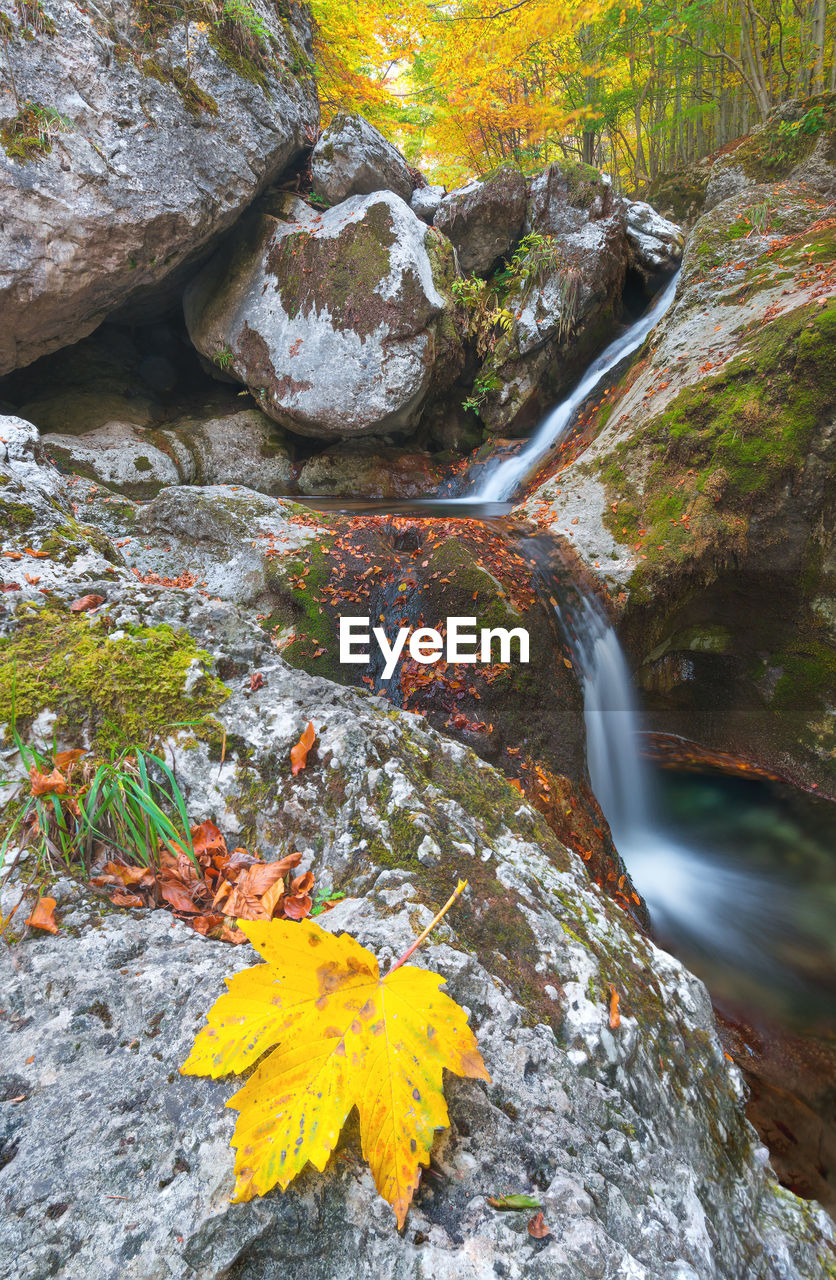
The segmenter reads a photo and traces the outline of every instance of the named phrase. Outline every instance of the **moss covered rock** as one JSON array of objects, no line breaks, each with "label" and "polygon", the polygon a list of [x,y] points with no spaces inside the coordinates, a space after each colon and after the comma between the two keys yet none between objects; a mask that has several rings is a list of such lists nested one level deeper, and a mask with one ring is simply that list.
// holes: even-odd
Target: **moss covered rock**
[{"label": "moss covered rock", "polygon": [[414,428],[427,397],[449,383],[460,361],[449,288],[455,275],[454,251],[447,240],[421,222],[396,194],[384,193],[352,197],[324,215],[289,197],[276,215],[257,218],[237,242],[231,262],[226,252],[210,262],[187,291],[185,307],[190,334],[198,350],[247,384],[266,413],[294,432],[327,439]]}]

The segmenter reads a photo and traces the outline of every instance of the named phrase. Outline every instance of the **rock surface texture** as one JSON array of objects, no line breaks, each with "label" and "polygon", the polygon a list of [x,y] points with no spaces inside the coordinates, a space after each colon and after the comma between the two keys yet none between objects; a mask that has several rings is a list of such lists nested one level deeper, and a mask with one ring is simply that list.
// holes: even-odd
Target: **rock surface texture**
[{"label": "rock surface texture", "polygon": [[[555,403],[589,359],[614,333],[621,311],[621,298],[628,259],[625,212],[620,202],[614,200],[609,182],[596,170],[583,166],[553,165],[533,181],[525,221],[526,231],[548,245],[551,254],[513,283],[504,304],[513,317],[512,327],[500,338],[489,361],[494,386],[479,412],[492,433],[520,434],[531,430],[546,409]],[[543,250],[534,245],[526,259],[530,264]]]},{"label": "rock surface texture", "polygon": [[385,192],[351,198],[322,215],[298,200],[287,198],[281,216],[262,215],[237,242],[231,261],[225,250],[211,261],[187,291],[185,309],[190,335],[201,354],[217,361],[252,389],[265,412],[296,433],[329,439],[413,428],[430,392],[449,381],[457,369],[458,351],[449,287],[455,273],[453,250],[445,239],[421,222],[398,195]]},{"label": "rock surface texture", "polygon": [[311,158],[311,170],[314,193],[333,206],[354,195],[364,195],[383,190],[394,192],[409,204],[413,191],[413,181],[404,157],[379,131],[361,116],[340,113],[330,123],[317,142]]},{"label": "rock surface texture", "polygon": [[[0,418],[3,499],[29,498],[6,538],[12,548],[51,547],[36,563],[52,593],[48,600],[25,578],[27,559],[5,561],[4,575],[21,589],[0,597],[0,671],[10,655],[81,648],[101,665],[93,696],[80,700],[71,683],[83,673],[74,661],[60,690],[38,678],[26,687],[19,726],[31,739],[75,746],[106,731],[106,718],[128,717],[144,687],[143,726],[157,725],[195,821],[211,816],[231,840],[258,847],[268,860],[298,849],[322,886],[348,895],[321,923],[332,931],[348,930],[385,961],[406,949],[462,875],[471,887],[416,961],[444,974],[451,995],[467,1008],[493,1082],[447,1081],[452,1128],[440,1135],[402,1236],[375,1192],[351,1122],[325,1174],[308,1171],[286,1192],[231,1206],[233,1116],[223,1107],[235,1083],[181,1077],[177,1070],[226,976],[256,959],[250,952],[203,939],[160,912],[123,914],[65,879],[55,885],[60,936],[26,939],[0,954],[3,988],[0,1269],[3,1280],[176,1280],[274,1280],[343,1280],[347,1256],[363,1280],[492,1280],[498,1274],[548,1280],[825,1280],[832,1230],[823,1212],[780,1189],[744,1113],[741,1078],[720,1049],[705,988],[642,934],[588,879],[584,867],[501,775],[466,749],[382,700],[291,669],[276,652],[253,609],[192,588],[136,579],[113,544],[72,517],[61,477],[43,461],[35,429],[19,419]],[[496,1214],[486,1196],[511,1191],[537,1196],[552,1234],[533,1242],[523,1214]],[[312,718],[318,747],[296,779],[289,770],[289,749]],[[64,615],[60,606],[93,589],[107,597],[96,611]],[[147,519],[141,541],[170,545],[172,511],[167,528]],[[621,1025],[610,1025],[611,989],[620,993]],[[7,771],[21,771],[12,743],[3,739]],[[278,520],[278,503],[262,496],[265,522]],[[304,519],[302,537],[318,536]]]},{"label": "rock surface texture", "polygon": [[[148,296],[230,227],[258,192],[300,154],[318,121],[318,106],[310,74],[310,29],[300,8],[285,20],[273,6],[254,0],[259,21],[270,37],[258,46],[231,19],[218,23],[207,8],[204,22],[192,21],[187,38],[181,21],[169,28],[155,16],[143,36],[138,9],[120,0],[109,0],[89,11],[44,0],[33,25],[14,5],[3,3],[2,21],[11,25],[8,52],[20,99],[34,104],[41,116],[15,113],[9,94],[4,100],[0,154],[0,314],[0,375],[87,335],[113,310]],[[46,141],[34,146],[46,119]]]},{"label": "rock surface texture", "polygon": [[459,265],[463,273],[486,274],[498,257],[509,252],[521,236],[526,204],[526,180],[520,172],[512,168],[505,168],[484,181],[475,180],[443,197],[434,216],[433,225],[451,240],[456,249]]}]

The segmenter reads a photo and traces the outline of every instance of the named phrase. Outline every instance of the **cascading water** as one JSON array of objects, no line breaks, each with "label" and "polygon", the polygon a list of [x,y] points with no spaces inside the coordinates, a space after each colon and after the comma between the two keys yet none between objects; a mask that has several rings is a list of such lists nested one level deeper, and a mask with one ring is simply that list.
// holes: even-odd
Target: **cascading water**
[{"label": "cascading water", "polygon": [[504,460],[481,474],[475,488],[465,501],[483,503],[501,502],[511,498],[520,484],[536,467],[550,450],[559,443],[579,409],[616,365],[639,347],[673,302],[678,276],[674,276],[647,312],[623,334],[611,343],[591,365],[575,390],[546,417],[535,434],[518,454]]},{"label": "cascading water", "polygon": [[638,891],[645,897],[656,932],[700,953],[724,957],[727,962],[744,962],[751,971],[770,972],[774,961],[763,945],[765,931],[773,935],[789,922],[775,909],[775,887],[771,881],[729,869],[703,850],[686,847],[676,835],[666,830],[657,810],[652,774],[639,753],[641,724],[626,659],[615,634],[596,599],[575,583],[555,612],[568,639],[582,683],[587,741],[587,760],[592,788],[609,824],[616,847]]}]

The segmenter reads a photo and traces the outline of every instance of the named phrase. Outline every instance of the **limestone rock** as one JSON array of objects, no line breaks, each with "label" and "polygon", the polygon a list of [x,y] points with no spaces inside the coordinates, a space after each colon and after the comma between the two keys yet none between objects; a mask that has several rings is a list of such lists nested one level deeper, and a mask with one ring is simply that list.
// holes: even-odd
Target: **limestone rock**
[{"label": "limestone rock", "polygon": [[90,478],[131,499],[153,498],[164,486],[183,484],[238,484],[268,493],[286,494],[293,482],[290,455],[279,428],[257,409],[177,420],[162,427],[144,427],[133,422],[111,421],[90,431],[73,433],[44,433],[43,444],[52,460],[65,472]]},{"label": "limestone rock", "polygon": [[408,203],[412,195],[413,181],[404,157],[374,126],[357,114],[339,113],[322,133],[310,158],[314,193],[332,205],[338,204],[350,196],[364,195],[383,190],[394,192]]},{"label": "limestone rock", "polygon": [[525,220],[525,231],[556,237],[579,231],[589,222],[608,217],[614,212],[615,201],[610,179],[592,166],[555,161],[531,181]]},{"label": "limestone rock", "polygon": [[442,473],[427,454],[405,448],[399,449],[377,443],[347,442],[317,455],[304,464],[299,472],[298,485],[299,493],[307,495],[329,495],[383,499],[408,498],[433,495],[441,481]]},{"label": "limestone rock", "polygon": [[658,287],[661,280],[675,271],[681,262],[684,242],[684,235],[681,228],[656,212],[651,205],[641,201],[626,201],[626,230],[629,254],[629,264],[649,285]]},{"label": "limestone rock", "polygon": [[456,249],[460,268],[463,273],[486,274],[499,256],[509,253],[522,233],[526,202],[526,181],[518,170],[506,166],[485,181],[475,180],[463,187],[451,192],[441,200],[432,224],[451,240]]},{"label": "limestone rock", "polygon": [[270,49],[257,50],[251,33],[229,18],[220,24],[210,6],[190,26],[187,43],[184,24],[156,18],[143,38],[136,8],[125,0],[107,0],[90,10],[45,0],[32,21],[7,4],[11,33],[8,49],[19,97],[35,104],[48,121],[46,145],[30,145],[37,132],[27,114],[5,122],[10,140],[0,152],[0,205],[4,211],[0,234],[0,375],[89,334],[109,313],[157,292],[233,223],[251,200],[301,152],[319,117],[310,71],[310,27],[302,8],[285,18],[262,0],[253,0],[259,22],[269,34]]},{"label": "limestone rock", "polygon": [[417,188],[413,191],[410,203],[413,210],[420,219],[431,225],[442,201],[446,193],[446,189],[443,185],[431,184],[421,188]]},{"label": "limestone rock", "polygon": [[298,200],[288,199],[280,216],[261,215],[237,241],[231,259],[225,250],[214,258],[187,290],[185,308],[188,330],[199,351],[212,360],[224,356],[226,368],[252,389],[264,411],[293,432],[328,439],[414,428],[426,398],[454,375],[460,355],[449,288],[456,269],[450,243],[420,221],[398,195],[382,192],[353,198],[320,215]]}]

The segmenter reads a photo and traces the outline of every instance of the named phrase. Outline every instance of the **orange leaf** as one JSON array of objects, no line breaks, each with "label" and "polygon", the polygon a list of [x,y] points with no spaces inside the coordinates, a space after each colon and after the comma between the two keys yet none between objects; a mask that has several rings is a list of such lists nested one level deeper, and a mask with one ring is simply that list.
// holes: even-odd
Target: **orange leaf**
[{"label": "orange leaf", "polygon": [[58,769],[54,769],[48,775],[39,771],[36,765],[32,765],[30,769],[31,790],[35,797],[51,793],[62,795],[67,792],[67,782],[65,777]]},{"label": "orange leaf", "polygon": [[619,998],[619,994],[613,985],[609,983],[610,987],[609,1024],[611,1030],[617,1029],[620,1025]]},{"label": "orange leaf", "polygon": [[161,884],[160,891],[162,898],[177,911],[195,913],[199,910],[195,905],[189,892],[184,886],[172,881],[166,881]]},{"label": "orange leaf", "polygon": [[292,775],[296,776],[302,769],[306,767],[308,754],[315,742],[316,734],[311,721],[296,744],[291,750]]},{"label": "orange leaf", "polygon": [[542,1210],[533,1216],[529,1221],[527,1225],[528,1232],[533,1238],[540,1239],[545,1237],[551,1234],[548,1226],[545,1221]]},{"label": "orange leaf", "polygon": [[57,767],[62,770],[68,770],[83,756],[88,753],[83,749],[74,749],[56,753],[54,757],[54,762]]},{"label": "orange leaf", "polygon": [[39,899],[32,913],[25,923],[29,925],[54,934],[59,932],[54,916],[55,909],[57,904],[55,899],[45,895]]},{"label": "orange leaf", "polygon": [[104,602],[104,597],[94,593],[90,593],[73,601],[70,605],[70,611],[75,613],[94,609]]},{"label": "orange leaf", "polygon": [[274,884],[261,896],[261,904],[268,916],[272,918],[277,906],[281,901],[284,894],[284,882],[282,878],[278,877]]},{"label": "orange leaf", "polygon": [[122,890],[117,890],[111,897],[111,901],[114,905],[128,907],[144,907],[147,905],[144,899],[139,895],[126,892]]}]

